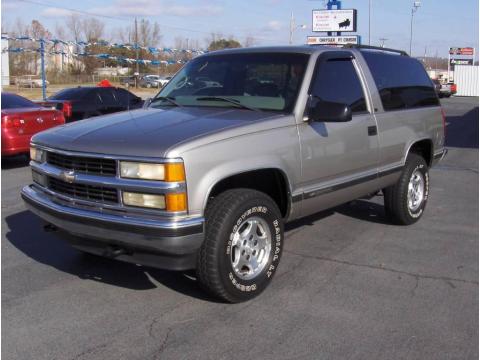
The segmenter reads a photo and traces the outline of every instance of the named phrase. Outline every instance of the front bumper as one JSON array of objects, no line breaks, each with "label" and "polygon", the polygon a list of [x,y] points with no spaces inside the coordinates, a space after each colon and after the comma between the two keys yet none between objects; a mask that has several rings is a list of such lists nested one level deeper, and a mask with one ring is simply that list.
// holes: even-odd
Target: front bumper
[{"label": "front bumper", "polygon": [[158,219],[120,214],[115,214],[72,207],[54,200],[49,195],[38,189],[33,184],[23,188],[21,195],[29,209],[48,223],[61,230],[60,234],[74,246],[85,251],[108,257],[113,257],[117,259],[166,269],[177,270],[191,269],[195,267],[196,254],[204,239],[204,219],[200,217],[183,219],[176,221],[172,219]]}]

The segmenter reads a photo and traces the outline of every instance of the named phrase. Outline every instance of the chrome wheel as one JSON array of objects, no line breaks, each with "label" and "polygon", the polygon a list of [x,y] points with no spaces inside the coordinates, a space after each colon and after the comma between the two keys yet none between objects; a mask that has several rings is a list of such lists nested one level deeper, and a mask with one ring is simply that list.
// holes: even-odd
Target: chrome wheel
[{"label": "chrome wheel", "polygon": [[413,212],[417,211],[423,202],[425,190],[425,181],[422,173],[417,169],[412,174],[408,186],[408,191],[407,198],[409,210]]},{"label": "chrome wheel", "polygon": [[247,280],[255,278],[265,267],[268,261],[272,244],[272,237],[270,229],[266,221],[259,217],[251,217],[240,224],[232,239],[231,258],[231,263],[234,271],[237,276],[242,279]]}]

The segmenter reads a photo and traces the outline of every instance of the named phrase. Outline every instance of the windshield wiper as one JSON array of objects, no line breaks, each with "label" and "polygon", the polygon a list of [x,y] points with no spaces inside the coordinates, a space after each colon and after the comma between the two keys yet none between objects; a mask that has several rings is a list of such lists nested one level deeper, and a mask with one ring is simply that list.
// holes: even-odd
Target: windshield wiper
[{"label": "windshield wiper", "polygon": [[216,96],[206,96],[204,97],[199,97],[195,99],[198,101],[222,101],[230,103],[238,106],[245,109],[253,111],[260,111],[259,109],[242,104],[240,101],[228,97]]},{"label": "windshield wiper", "polygon": [[154,97],[150,103],[150,105],[158,101],[166,101],[175,106],[181,107],[183,105],[181,105],[177,102],[176,102],[174,97],[173,97],[157,96],[159,97]]}]

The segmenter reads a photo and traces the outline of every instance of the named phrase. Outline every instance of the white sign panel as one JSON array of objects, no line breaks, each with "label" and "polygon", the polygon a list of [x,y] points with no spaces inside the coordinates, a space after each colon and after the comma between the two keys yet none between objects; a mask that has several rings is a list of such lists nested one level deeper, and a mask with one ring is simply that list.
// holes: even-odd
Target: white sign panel
[{"label": "white sign panel", "polygon": [[311,36],[307,37],[307,45],[339,45],[356,44],[360,44],[359,36],[353,35],[351,36]]},{"label": "white sign panel", "polygon": [[356,32],[356,17],[357,11],[354,9],[347,9],[343,10],[312,10],[312,32]]}]

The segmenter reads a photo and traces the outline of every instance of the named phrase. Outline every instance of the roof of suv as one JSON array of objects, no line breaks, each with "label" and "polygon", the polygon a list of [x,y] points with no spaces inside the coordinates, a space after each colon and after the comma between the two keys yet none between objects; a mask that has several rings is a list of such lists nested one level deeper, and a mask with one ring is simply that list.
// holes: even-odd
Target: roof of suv
[{"label": "roof of suv", "polygon": [[204,55],[242,54],[255,53],[286,53],[311,54],[320,51],[329,51],[350,50],[357,49],[361,51],[375,51],[387,55],[391,55],[394,53],[408,56],[405,51],[387,48],[383,48],[372,46],[358,45],[341,47],[337,47],[322,45],[302,45],[300,46],[278,46],[260,47],[238,48],[218,50],[209,52]]},{"label": "roof of suv", "polygon": [[228,54],[239,53],[297,53],[310,54],[315,52],[319,50],[336,49],[331,47],[325,47],[304,45],[302,46],[278,46],[260,47],[238,48],[220,50],[212,51],[205,54],[212,55]]}]

